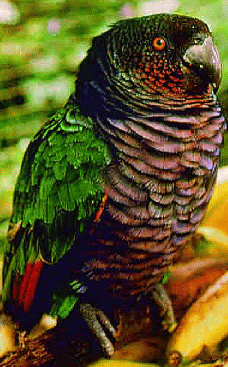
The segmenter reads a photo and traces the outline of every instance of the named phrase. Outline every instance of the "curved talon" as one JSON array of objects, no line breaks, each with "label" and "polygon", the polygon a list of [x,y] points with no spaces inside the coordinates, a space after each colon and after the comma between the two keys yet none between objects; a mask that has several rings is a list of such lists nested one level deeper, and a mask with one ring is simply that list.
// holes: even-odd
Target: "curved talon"
[{"label": "curved talon", "polygon": [[108,331],[115,339],[116,331],[115,329],[112,325],[106,315],[102,311],[87,303],[82,303],[79,308],[81,315],[86,322],[88,326],[93,333],[97,338],[99,341],[102,348],[107,356],[107,357],[111,357],[112,356],[114,352],[114,348],[113,343],[112,343],[107,335],[106,331]]},{"label": "curved talon", "polygon": [[152,297],[156,304],[159,308],[160,312],[160,315],[163,319],[162,323],[164,330],[168,330],[171,334],[174,331],[177,325],[175,318],[171,301],[165,289],[162,284],[157,284],[154,288],[153,290]]}]

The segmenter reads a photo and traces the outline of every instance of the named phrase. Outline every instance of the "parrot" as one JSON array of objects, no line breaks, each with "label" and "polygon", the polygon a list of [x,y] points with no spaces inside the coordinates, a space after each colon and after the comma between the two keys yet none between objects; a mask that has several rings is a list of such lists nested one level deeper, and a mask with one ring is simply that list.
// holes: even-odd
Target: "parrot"
[{"label": "parrot", "polygon": [[25,153],[15,188],[12,213],[9,225],[8,240],[4,255],[2,297],[5,311],[17,322],[22,330],[30,331],[45,312],[66,325],[78,323],[73,329],[75,333],[91,335],[91,343],[96,342],[104,356],[109,357],[114,354],[118,323],[115,309],[130,309],[144,300],[150,307],[150,317],[157,313],[165,330],[172,331],[176,324],[171,302],[163,286],[170,267],[179,257],[182,250],[194,234],[204,216],[214,188],[226,123],[216,96],[221,80],[221,63],[217,48],[213,43],[211,31],[202,20],[183,15],[162,13],[120,20],[103,33],[94,38],[86,56],[79,65],[74,91],[65,106],[53,115],[41,128],[31,141]]}]

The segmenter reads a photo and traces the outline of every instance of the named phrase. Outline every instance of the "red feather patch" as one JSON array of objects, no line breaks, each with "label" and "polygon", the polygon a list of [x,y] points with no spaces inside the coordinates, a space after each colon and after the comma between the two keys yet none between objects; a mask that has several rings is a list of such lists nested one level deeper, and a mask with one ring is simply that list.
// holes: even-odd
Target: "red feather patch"
[{"label": "red feather patch", "polygon": [[37,287],[40,274],[42,270],[44,262],[40,261],[39,261],[35,263],[28,263],[24,276],[22,276],[16,277],[13,286],[13,298],[19,306],[22,306],[25,312],[29,312],[29,310],[33,302],[34,297]]}]

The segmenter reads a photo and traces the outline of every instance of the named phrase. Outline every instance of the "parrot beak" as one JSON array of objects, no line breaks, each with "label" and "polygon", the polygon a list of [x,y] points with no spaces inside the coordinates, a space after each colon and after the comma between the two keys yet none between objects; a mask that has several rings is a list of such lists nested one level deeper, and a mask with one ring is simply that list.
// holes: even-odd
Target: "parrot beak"
[{"label": "parrot beak", "polygon": [[201,78],[208,83],[211,83],[215,93],[216,93],[218,89],[221,82],[221,75],[222,77],[221,68],[221,64],[219,54],[217,48],[213,43],[211,35],[204,40],[203,44],[190,46],[185,53],[183,57],[184,64],[190,68],[195,73]]}]

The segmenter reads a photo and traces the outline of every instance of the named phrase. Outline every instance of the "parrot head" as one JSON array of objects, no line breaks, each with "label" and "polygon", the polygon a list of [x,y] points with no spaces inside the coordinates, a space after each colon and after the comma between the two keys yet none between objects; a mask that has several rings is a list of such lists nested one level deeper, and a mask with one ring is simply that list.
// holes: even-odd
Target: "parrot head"
[{"label": "parrot head", "polygon": [[184,16],[169,14],[157,14],[140,18],[121,21],[114,26],[110,35],[110,42],[114,47],[109,49],[114,51],[113,58],[115,64],[120,71],[126,73],[137,85],[141,85],[155,93],[182,94],[188,92],[193,93],[201,92],[203,88],[207,89],[209,83],[216,92],[221,80],[221,65],[219,55],[216,47],[213,43],[210,31],[205,23],[197,19]]},{"label": "parrot head", "polygon": [[99,94],[103,100],[98,96],[98,105],[102,104],[104,100],[111,96],[132,100],[132,95],[136,98],[142,99],[142,96],[152,100],[162,98],[193,98],[197,95],[216,93],[221,81],[221,65],[219,55],[216,47],[213,43],[211,33],[206,24],[199,19],[173,14],[155,14],[149,16],[124,20],[117,22],[110,29],[94,39],[87,56],[79,68],[77,86],[78,94],[82,89],[87,107],[91,92]]}]

